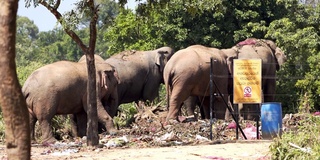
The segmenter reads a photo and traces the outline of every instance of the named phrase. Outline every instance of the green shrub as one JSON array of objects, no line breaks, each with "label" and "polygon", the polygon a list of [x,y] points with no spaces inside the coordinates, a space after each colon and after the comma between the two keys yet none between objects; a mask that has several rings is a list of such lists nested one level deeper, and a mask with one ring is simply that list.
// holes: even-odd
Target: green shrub
[{"label": "green shrub", "polygon": [[119,114],[115,117],[114,118],[114,122],[118,125],[116,126],[122,127],[127,126],[133,121],[134,117],[134,115],[138,112],[136,106],[135,102],[133,102],[131,103],[123,104],[119,106],[118,111],[119,109]]},{"label": "green shrub", "polygon": [[3,143],[4,143],[5,137],[5,126],[3,118],[2,112],[0,112],[0,142]]},{"label": "green shrub", "polygon": [[[303,120],[299,122],[300,126],[298,126],[297,130],[283,133],[282,138],[276,138],[274,142],[271,144],[270,148],[272,155],[272,159],[297,159],[301,160],[306,159],[306,160],[313,159],[313,160],[320,159],[320,116],[305,115],[307,116]],[[304,149],[298,149],[292,145],[296,145],[299,147],[304,148]],[[310,152],[302,151],[306,149],[310,149]]]},{"label": "green shrub", "polygon": [[41,67],[45,65],[39,62],[31,61],[33,62],[31,62],[26,66],[18,66],[17,69],[17,73],[20,84],[23,85],[26,80],[32,72]]}]

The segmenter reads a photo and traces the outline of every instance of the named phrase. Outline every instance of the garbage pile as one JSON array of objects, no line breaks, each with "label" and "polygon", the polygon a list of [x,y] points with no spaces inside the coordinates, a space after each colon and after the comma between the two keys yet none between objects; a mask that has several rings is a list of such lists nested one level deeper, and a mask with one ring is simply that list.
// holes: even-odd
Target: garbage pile
[{"label": "garbage pile", "polygon": [[[160,109],[157,107],[151,107],[140,111],[135,115],[134,120],[129,126],[119,128],[118,134],[114,136],[107,135],[103,133],[99,135],[100,137],[100,148],[128,148],[132,147],[139,148],[164,146],[187,145],[222,143],[225,141],[232,141],[237,139],[236,134],[236,123],[232,120],[213,120],[212,125],[211,125],[210,120],[197,120],[193,117],[178,117],[185,122],[181,123],[176,121],[165,122],[165,111]],[[54,144],[52,144],[48,150],[44,151],[43,155],[65,155],[80,152],[86,144],[86,137],[81,138],[76,138],[72,140],[64,140]],[[238,140],[244,140],[244,133],[248,140],[254,140],[261,139],[260,129],[258,127],[258,139],[257,135],[256,121],[242,120],[239,123],[243,132],[243,134],[239,131],[238,134]],[[283,119],[283,132],[293,130],[300,125],[299,121],[303,119],[305,115],[295,114],[286,114]],[[95,149],[99,152],[99,147]],[[315,116],[319,116],[320,114],[315,114]]]}]

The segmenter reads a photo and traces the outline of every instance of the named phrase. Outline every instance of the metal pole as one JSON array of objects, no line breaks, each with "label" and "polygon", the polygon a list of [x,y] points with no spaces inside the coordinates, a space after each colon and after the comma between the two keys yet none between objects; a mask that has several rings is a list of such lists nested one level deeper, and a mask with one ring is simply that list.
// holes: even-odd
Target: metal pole
[{"label": "metal pole", "polygon": [[213,106],[214,108],[213,103],[213,59],[211,56],[210,61],[210,138],[212,141],[213,137],[212,133],[213,117],[212,113],[213,111]]},{"label": "metal pole", "polygon": [[[233,112],[232,111],[232,110],[228,104],[223,97],[222,99],[232,117],[235,121],[237,126],[239,126],[239,129],[245,139],[247,139],[247,138],[242,129],[239,125],[239,124],[236,120],[236,118]],[[213,88],[213,84],[214,85],[218,93],[218,96],[219,94],[222,98],[223,96],[220,91],[217,85],[213,79],[213,73],[212,74],[210,73],[210,88],[214,89]],[[210,63],[210,72],[213,72],[212,69],[213,63],[212,64],[213,59],[211,56]],[[210,94],[210,101],[212,100],[213,102],[213,92],[211,96]],[[211,88],[211,83],[213,83],[212,87]],[[211,97],[212,95],[212,99]],[[210,105],[211,107],[211,104]],[[211,127],[212,129],[212,126]]]},{"label": "metal pole", "polygon": [[257,128],[256,126],[256,132],[257,136],[256,136],[258,141],[259,138],[260,140],[259,133],[259,125],[260,113],[261,103],[259,103],[257,110],[258,110],[257,113],[258,117],[257,115],[256,124]]},{"label": "metal pole", "polygon": [[234,106],[235,110],[235,114],[236,120],[235,118],[236,126],[236,138],[238,141],[239,137],[239,125],[238,127],[239,121],[239,108],[238,104],[235,104]]}]

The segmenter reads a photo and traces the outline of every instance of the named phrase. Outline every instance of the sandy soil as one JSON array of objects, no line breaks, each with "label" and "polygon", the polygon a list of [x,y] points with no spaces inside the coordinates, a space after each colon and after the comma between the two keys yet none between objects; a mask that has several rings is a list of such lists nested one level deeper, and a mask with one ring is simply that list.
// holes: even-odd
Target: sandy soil
[{"label": "sandy soil", "polygon": [[[90,160],[102,160],[106,159],[111,160],[157,160],[163,160],[167,159],[176,160],[203,160],[207,159],[222,160],[266,160],[270,159],[269,148],[271,141],[266,141],[260,140],[258,141],[233,141],[229,143],[219,144],[212,144],[189,146],[158,147],[152,148],[114,148],[108,149],[106,148],[90,149],[83,147],[75,149],[63,150],[59,151],[59,150],[48,147],[38,146],[39,147],[33,146],[31,152],[33,160],[54,160],[67,159]],[[4,146],[2,145],[0,148],[0,159],[6,159],[6,155]]]}]

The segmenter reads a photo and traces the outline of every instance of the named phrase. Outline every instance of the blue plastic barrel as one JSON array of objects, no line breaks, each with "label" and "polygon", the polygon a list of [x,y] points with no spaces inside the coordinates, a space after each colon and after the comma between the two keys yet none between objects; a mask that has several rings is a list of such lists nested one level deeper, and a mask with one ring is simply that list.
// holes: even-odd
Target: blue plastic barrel
[{"label": "blue plastic barrel", "polygon": [[280,137],[282,133],[282,110],[281,103],[275,102],[269,102],[267,103],[262,103],[261,110],[261,126],[262,138],[265,139],[271,139],[278,136]]}]

